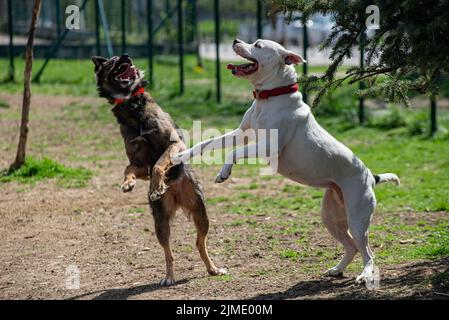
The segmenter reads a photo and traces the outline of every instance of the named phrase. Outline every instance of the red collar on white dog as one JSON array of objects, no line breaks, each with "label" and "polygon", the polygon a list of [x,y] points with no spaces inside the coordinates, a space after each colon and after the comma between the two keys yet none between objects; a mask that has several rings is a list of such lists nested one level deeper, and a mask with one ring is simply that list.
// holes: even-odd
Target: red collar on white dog
[{"label": "red collar on white dog", "polygon": [[114,104],[118,105],[124,102],[130,98],[145,93],[145,89],[143,86],[132,93],[131,96],[125,99],[114,99]]},{"label": "red collar on white dog", "polygon": [[294,84],[282,87],[280,87],[269,90],[258,91],[258,90],[253,91],[253,95],[255,99],[267,99],[271,97],[283,95],[296,92],[300,89],[297,83]]}]

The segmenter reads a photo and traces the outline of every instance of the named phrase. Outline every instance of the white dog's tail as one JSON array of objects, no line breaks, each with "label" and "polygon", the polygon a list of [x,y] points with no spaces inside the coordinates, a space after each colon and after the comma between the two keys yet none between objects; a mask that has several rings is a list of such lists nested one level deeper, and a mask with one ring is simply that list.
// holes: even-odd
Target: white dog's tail
[{"label": "white dog's tail", "polygon": [[396,185],[400,185],[400,181],[397,175],[396,175],[392,173],[383,173],[385,174],[373,175],[375,179],[376,185],[379,184],[387,182],[391,182],[391,181],[396,183]]}]

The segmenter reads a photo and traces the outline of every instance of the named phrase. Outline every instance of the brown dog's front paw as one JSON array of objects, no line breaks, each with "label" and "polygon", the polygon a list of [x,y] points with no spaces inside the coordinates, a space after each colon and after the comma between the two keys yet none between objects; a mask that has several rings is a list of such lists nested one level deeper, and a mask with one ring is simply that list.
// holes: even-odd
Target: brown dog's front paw
[{"label": "brown dog's front paw", "polygon": [[164,185],[159,188],[159,189],[152,191],[150,191],[150,201],[155,201],[159,200],[168,189],[168,186]]},{"label": "brown dog's front paw", "polygon": [[213,276],[224,275],[226,275],[228,272],[226,268],[215,268],[213,269],[208,271],[209,274]]},{"label": "brown dog's front paw", "polygon": [[131,192],[134,188],[136,184],[136,180],[127,180],[121,185],[121,189],[123,193]]}]

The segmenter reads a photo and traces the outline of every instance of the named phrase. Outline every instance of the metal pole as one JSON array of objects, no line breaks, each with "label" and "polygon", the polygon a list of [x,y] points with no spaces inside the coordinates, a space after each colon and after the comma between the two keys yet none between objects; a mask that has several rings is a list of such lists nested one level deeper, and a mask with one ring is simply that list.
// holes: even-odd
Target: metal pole
[{"label": "metal pole", "polygon": [[178,4],[177,8],[178,12],[178,44],[179,62],[179,66],[180,86],[180,95],[184,94],[184,55],[183,34],[183,15],[182,0],[178,0]]},{"label": "metal pole", "polygon": [[200,49],[200,38],[198,25],[197,12],[197,2],[196,0],[192,0],[192,21],[193,35],[195,44],[195,48],[197,59],[197,66],[202,68],[203,64]]},{"label": "metal pole", "polygon": [[[170,21],[167,19],[169,19],[168,14],[170,11],[171,6],[170,5],[170,0],[165,0],[165,11],[167,14],[161,22],[164,21],[163,27],[164,25],[165,29],[165,30],[167,38],[171,40],[171,36],[172,32],[171,31],[171,26],[172,28]],[[165,49],[169,48],[170,44],[166,44],[164,47]],[[175,7],[174,5],[174,8],[177,12],[177,6]]]},{"label": "metal pole", "polygon": [[[359,100],[359,110],[358,114],[359,118],[359,124],[362,125],[364,124],[365,120],[364,97],[360,97]],[[365,39],[364,34],[363,32],[361,36],[360,51],[360,68],[363,69],[364,67],[364,41]],[[361,90],[365,89],[365,85],[364,81],[360,81],[359,84],[359,89]]]},{"label": "metal pole", "polygon": [[[436,133],[438,129],[437,116],[437,109],[436,94],[431,95],[430,114],[430,135],[432,136]],[[435,81],[436,87],[438,87],[439,83],[440,73],[437,73]]]},{"label": "metal pole", "polygon": [[108,56],[111,57],[113,56],[113,50],[109,33],[109,28],[107,18],[105,13],[103,0],[97,0],[98,4],[98,8],[99,10],[102,27],[106,44],[106,48],[108,53]]},{"label": "metal pole", "polygon": [[94,0],[95,2],[95,19],[96,37],[96,52],[97,56],[100,56],[101,54],[100,34],[100,28],[99,13],[99,9],[98,0]]},{"label": "metal pole", "polygon": [[13,34],[13,16],[12,18],[13,13],[12,4],[12,0],[8,0],[8,22],[9,42],[9,67],[7,81],[14,81],[14,75],[15,71],[14,62],[14,55]]},{"label": "metal pole", "polygon": [[194,39],[194,35],[193,22],[194,18],[193,5],[192,7],[193,1],[191,0],[187,0],[187,13],[185,19],[186,29],[187,33],[185,36],[185,42],[189,45],[193,44]]},{"label": "metal pole", "polygon": [[430,134],[432,137],[436,133],[438,128],[437,123],[437,108],[436,99],[434,95],[431,99],[430,110]]},{"label": "metal pole", "polygon": [[57,36],[58,38],[61,33],[61,19],[60,0],[55,0],[55,12],[57,32]]},{"label": "metal pole", "polygon": [[[160,29],[167,25],[171,24],[170,23],[169,19],[177,12],[177,8],[176,6],[172,8],[167,10],[167,14],[163,17],[153,30],[153,35],[160,31]],[[170,37],[170,35],[171,34],[167,33],[167,37]]]},{"label": "metal pole", "polygon": [[153,86],[153,77],[154,73],[153,64],[153,22],[152,18],[153,8],[153,4],[152,0],[147,0],[147,13],[148,35],[148,62],[149,78],[150,86]]},{"label": "metal pole", "polygon": [[260,40],[263,36],[262,33],[262,0],[257,0],[257,36]]},{"label": "metal pole", "polygon": [[[307,56],[307,52],[309,44],[308,33],[307,23],[307,19],[306,18],[303,22],[303,58],[308,61]],[[308,101],[308,96],[306,91],[304,90],[306,89],[302,89],[303,99],[303,100],[307,105]],[[308,73],[308,65],[307,63],[303,63],[303,73],[306,77]]]},{"label": "metal pole", "polygon": [[126,20],[125,15],[126,9],[125,0],[121,0],[121,30],[121,37],[122,53],[125,53],[127,49],[126,48]]},{"label": "metal pole", "polygon": [[215,34],[216,56],[216,97],[217,103],[221,103],[221,86],[220,65],[220,25],[219,4],[219,0],[214,0],[214,8],[215,30]]}]

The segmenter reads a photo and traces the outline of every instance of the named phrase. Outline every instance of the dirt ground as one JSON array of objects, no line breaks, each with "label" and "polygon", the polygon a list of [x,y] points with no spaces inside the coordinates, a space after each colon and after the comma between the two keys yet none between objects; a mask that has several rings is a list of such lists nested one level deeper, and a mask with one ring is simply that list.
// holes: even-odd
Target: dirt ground
[{"label": "dirt ground", "polygon": [[[152,218],[148,208],[146,183],[140,182],[132,193],[123,195],[118,188],[126,162],[123,151],[110,150],[119,156],[109,158],[100,149],[96,149],[95,141],[75,141],[84,130],[100,131],[111,139],[121,139],[115,123],[98,128],[77,128],[77,124],[64,121],[46,120],[58,118],[62,106],[72,103],[101,103],[99,99],[89,98],[34,96],[33,101],[34,110],[32,116],[30,153],[43,152],[40,143],[52,136],[51,143],[44,148],[55,159],[70,165],[82,165],[95,171],[95,175],[85,189],[65,189],[50,181],[37,182],[34,186],[11,183],[1,185],[0,204],[0,298],[5,299],[271,299],[348,299],[383,298],[448,299],[448,295],[439,289],[437,284],[425,282],[432,276],[448,269],[449,261],[445,259],[417,261],[405,264],[380,266],[382,278],[380,289],[371,291],[354,283],[357,272],[350,271],[341,278],[327,278],[302,266],[311,264],[324,271],[325,265],[318,261],[291,261],[267,254],[265,239],[252,237],[253,228],[243,225],[236,228],[230,225],[235,217],[227,213],[220,202],[208,205],[211,226],[209,236],[209,252],[217,265],[228,269],[229,277],[209,277],[194,246],[195,232],[193,225],[180,213],[172,224],[172,248],[174,252],[176,285],[162,289],[158,284],[164,274],[165,264],[162,251],[155,237]],[[0,168],[5,168],[13,159],[18,123],[4,117],[0,109],[0,137],[4,138],[0,154]],[[231,195],[244,178],[235,178],[220,187],[212,183],[214,171],[196,166],[195,171],[202,182],[207,197]],[[85,149],[87,154],[105,156],[105,160],[91,161],[67,160],[69,145],[83,144],[91,146]],[[310,241],[319,247],[337,248],[336,242],[319,226]],[[68,266],[76,266],[80,272],[80,289],[66,289],[67,271]],[[19,112],[20,97],[0,94],[0,98],[12,104],[8,114]],[[227,246],[232,241],[237,249],[231,254],[225,254]],[[276,179],[272,192],[287,182]],[[56,138],[61,133],[65,133],[59,143]],[[335,251],[337,258],[341,253],[340,249]],[[312,215],[319,216],[317,209]],[[428,214],[437,217],[438,213]]]}]

